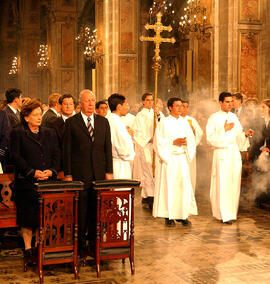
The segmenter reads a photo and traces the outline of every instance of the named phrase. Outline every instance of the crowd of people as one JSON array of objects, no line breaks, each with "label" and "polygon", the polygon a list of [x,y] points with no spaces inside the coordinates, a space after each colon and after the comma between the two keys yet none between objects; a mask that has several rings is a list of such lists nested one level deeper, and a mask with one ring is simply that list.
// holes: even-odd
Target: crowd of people
[{"label": "crowd of people", "polygon": [[25,246],[24,255],[27,257],[33,255],[32,238],[38,227],[38,198],[34,187],[34,183],[57,179],[58,171],[63,171],[65,181],[83,181],[85,190],[80,192],[79,205],[79,251],[83,251],[87,245],[95,240],[96,197],[91,181],[107,179],[138,179],[141,183],[142,207],[152,210],[153,216],[163,218],[166,226],[171,227],[176,225],[175,221],[185,226],[191,226],[189,216],[198,214],[195,196],[196,184],[196,150],[199,145],[207,143],[213,150],[213,159],[211,175],[210,198],[213,216],[225,224],[232,224],[237,218],[241,184],[242,164],[248,160],[252,163],[255,176],[262,173],[259,160],[267,161],[270,150],[270,100],[264,100],[260,105],[255,98],[247,99],[240,93],[233,94],[226,92],[220,93],[218,102],[202,102],[190,110],[189,102],[176,97],[169,98],[165,107],[162,100],[158,99],[154,109],[154,99],[152,93],[143,93],[140,103],[130,107],[126,97],[120,94],[112,94],[108,99],[97,102],[92,91],[85,89],[80,92],[77,105],[73,96],[69,94],[51,94],[48,99],[48,107],[38,99],[23,98],[20,89],[8,89],[6,93],[6,106],[0,112],[0,169],[1,173],[7,171],[11,163],[14,167],[15,175],[14,186],[17,211],[17,222],[20,227]]}]

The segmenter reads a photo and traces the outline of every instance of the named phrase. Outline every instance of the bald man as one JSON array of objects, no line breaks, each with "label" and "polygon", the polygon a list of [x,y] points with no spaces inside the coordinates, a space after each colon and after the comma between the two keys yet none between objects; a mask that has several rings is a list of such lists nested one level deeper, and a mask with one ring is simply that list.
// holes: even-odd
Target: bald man
[{"label": "bald man", "polygon": [[65,128],[63,136],[63,168],[66,181],[74,180],[84,182],[85,190],[80,193],[79,204],[79,245],[80,251],[85,249],[86,239],[94,240],[96,236],[95,233],[96,225],[96,196],[92,186],[92,181],[97,180],[112,179],[113,175],[112,154],[110,127],[107,119],[101,116],[94,114],[96,100],[95,95],[88,89],[81,91],[79,98],[80,112],[72,117],[67,119],[65,124]]}]

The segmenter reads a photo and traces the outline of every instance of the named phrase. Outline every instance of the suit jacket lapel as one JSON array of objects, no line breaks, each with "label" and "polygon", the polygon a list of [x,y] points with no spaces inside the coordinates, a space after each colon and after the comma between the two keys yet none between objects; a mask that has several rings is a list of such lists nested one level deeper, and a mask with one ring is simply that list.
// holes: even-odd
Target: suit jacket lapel
[{"label": "suit jacket lapel", "polygon": [[20,121],[16,115],[11,108],[7,105],[7,110],[10,115],[11,115],[14,120],[15,121],[17,122],[15,123],[20,123]]},{"label": "suit jacket lapel", "polygon": [[98,132],[100,128],[101,127],[98,127],[100,120],[98,115],[94,114],[94,142],[96,139],[97,136],[98,138]]},{"label": "suit jacket lapel", "polygon": [[89,137],[90,141],[92,141],[88,130],[82,117],[81,113],[80,112],[77,116],[78,123],[79,125],[87,136]]},{"label": "suit jacket lapel", "polygon": [[62,117],[62,115],[59,119],[58,117],[58,120],[57,124],[58,122],[57,132],[59,137],[60,137],[62,136],[65,125],[65,123]]}]

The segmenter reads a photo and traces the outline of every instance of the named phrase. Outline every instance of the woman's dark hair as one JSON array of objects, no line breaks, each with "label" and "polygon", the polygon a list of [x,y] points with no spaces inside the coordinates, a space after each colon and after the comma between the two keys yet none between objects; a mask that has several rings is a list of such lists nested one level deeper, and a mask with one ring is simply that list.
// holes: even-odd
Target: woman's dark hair
[{"label": "woman's dark hair", "polygon": [[27,122],[25,121],[25,117],[30,115],[33,110],[37,108],[40,108],[42,112],[42,106],[40,100],[36,98],[34,98],[24,103],[21,110],[20,115],[21,119],[21,123],[24,125],[27,125]]}]

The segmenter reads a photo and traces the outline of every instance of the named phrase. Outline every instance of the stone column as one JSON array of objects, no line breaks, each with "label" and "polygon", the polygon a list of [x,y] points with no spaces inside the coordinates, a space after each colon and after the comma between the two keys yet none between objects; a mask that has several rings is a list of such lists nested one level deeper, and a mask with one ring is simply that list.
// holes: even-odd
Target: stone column
[{"label": "stone column", "polygon": [[18,59],[18,64],[20,65],[20,55],[18,47],[19,33],[18,34],[19,18],[18,12],[19,8],[14,0],[12,1],[2,1],[0,5],[1,9],[2,9],[1,14],[6,16],[1,17],[0,22],[1,30],[0,37],[1,35],[0,52],[0,92],[1,96],[0,99],[5,99],[4,92],[9,88],[21,88],[18,81],[21,73],[20,66],[19,67],[17,75],[9,75],[9,70],[11,69],[13,58],[16,56]]},{"label": "stone column", "polygon": [[[98,94],[99,97],[105,98],[116,92],[123,93],[129,100],[131,102],[135,101],[138,85],[138,29],[137,25],[138,15],[138,1],[134,0],[114,0],[116,1],[103,0],[103,18],[101,19],[100,17],[96,19],[96,27],[100,27],[100,22],[102,19],[103,32],[102,39],[104,56],[103,57],[102,67],[103,83],[103,94]],[[99,7],[101,1],[96,0],[97,7]],[[101,68],[99,67],[97,71],[98,73]],[[98,80],[100,83],[100,78]]]},{"label": "stone column", "polygon": [[[148,43],[146,42],[140,42],[139,40],[139,49],[140,53],[139,60],[139,82],[140,80],[139,88],[139,92],[137,95],[137,101],[140,101],[141,95],[146,92],[149,91],[147,76],[147,71],[149,70],[148,65]],[[144,0],[140,9],[140,26],[138,38],[140,35],[144,35],[148,36],[148,34],[145,29],[144,27],[145,25],[148,21],[148,14],[146,11],[145,2]]]},{"label": "stone column", "polygon": [[239,91],[250,97],[256,97],[261,98],[265,97],[267,92],[264,86],[267,86],[267,79],[266,72],[269,68],[269,61],[266,50],[269,50],[269,40],[267,35],[269,32],[269,5],[268,1],[262,0],[243,0],[233,1],[235,0],[222,1],[214,0],[214,7],[214,70],[213,74],[214,78],[214,85],[213,92],[216,99],[221,91],[228,91],[232,92]]},{"label": "stone column", "polygon": [[25,1],[21,1],[20,12],[21,10],[21,34],[19,42],[20,58],[20,69],[19,78],[20,86],[23,92],[24,96],[34,97],[38,97],[42,100],[44,99],[41,94],[42,94],[42,90],[40,88],[40,76],[41,74],[37,67],[38,59],[37,53],[39,49],[40,41],[40,3],[27,0],[23,0]]},{"label": "stone column", "polygon": [[80,90],[78,80],[79,80],[78,71],[78,51],[75,39],[77,28],[77,20],[76,1],[60,1],[54,0],[51,5],[50,24],[49,40],[51,64],[50,65],[50,93],[57,92],[64,94],[68,93],[77,98]]},{"label": "stone column", "polygon": [[[189,42],[189,50],[192,50],[193,54],[193,90],[192,94],[191,99],[193,103],[197,103],[202,100],[212,98],[213,96],[212,91],[214,83],[213,80],[214,68],[218,67],[213,65],[213,57],[215,53],[213,50],[213,21],[212,13],[213,9],[211,0],[204,0],[200,2],[201,7],[206,7],[207,25],[207,36],[199,38],[193,37],[191,35]],[[216,80],[219,78],[215,78]]]}]

